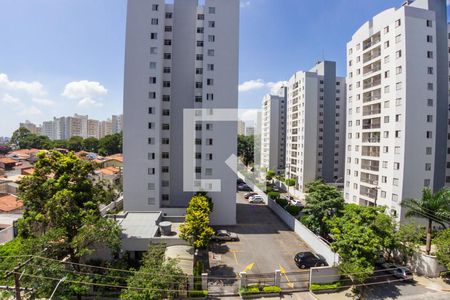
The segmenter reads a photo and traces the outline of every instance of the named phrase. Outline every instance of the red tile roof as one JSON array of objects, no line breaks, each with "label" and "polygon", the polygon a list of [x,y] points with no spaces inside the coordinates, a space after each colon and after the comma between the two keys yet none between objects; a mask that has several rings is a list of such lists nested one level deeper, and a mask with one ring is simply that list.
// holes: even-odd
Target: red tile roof
[{"label": "red tile roof", "polygon": [[10,158],[6,157],[0,157],[0,162],[6,164],[15,164],[16,162],[16,161]]},{"label": "red tile roof", "polygon": [[0,197],[0,211],[5,212],[9,212],[23,208],[23,203],[22,201],[17,199],[18,198],[13,195],[8,194],[1,196]]},{"label": "red tile roof", "polygon": [[120,169],[113,167],[107,167],[105,168],[104,168],[97,170],[97,172],[102,173],[107,175],[111,175],[118,174],[120,171]]}]

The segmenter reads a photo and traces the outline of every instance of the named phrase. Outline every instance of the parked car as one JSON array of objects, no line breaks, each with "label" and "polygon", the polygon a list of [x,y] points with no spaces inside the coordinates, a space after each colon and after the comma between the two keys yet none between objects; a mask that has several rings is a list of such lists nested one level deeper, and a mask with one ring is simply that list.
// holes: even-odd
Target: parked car
[{"label": "parked car", "polygon": [[249,199],[252,195],[253,196],[258,194],[255,192],[249,192],[245,194],[244,197],[245,199]]},{"label": "parked car", "polygon": [[295,200],[294,198],[294,200],[290,200],[290,205],[294,206],[298,206],[299,207],[304,208],[304,207],[303,203],[299,200]]},{"label": "parked car", "polygon": [[237,190],[240,191],[245,191],[249,192],[254,191],[246,184],[240,184],[242,185],[238,185]]},{"label": "parked car", "polygon": [[244,184],[245,184],[244,180],[240,178],[237,178],[237,185]]},{"label": "parked car", "polygon": [[251,196],[249,199],[249,203],[264,203],[264,199],[259,195],[253,195],[255,196]]},{"label": "parked car", "polygon": [[404,267],[401,267],[394,269],[392,273],[393,273],[393,276],[397,278],[402,279],[409,281],[412,281],[413,279],[413,275],[411,271],[408,268]]},{"label": "parked car", "polygon": [[214,236],[213,234],[212,240],[219,242],[222,241],[239,241],[239,238],[237,234],[235,233],[230,232],[226,230],[217,230],[215,234]]},{"label": "parked car", "polygon": [[295,255],[294,260],[296,264],[299,268],[303,269],[320,266],[328,266],[328,265],[324,257],[318,254],[317,254],[310,252],[300,252]]}]

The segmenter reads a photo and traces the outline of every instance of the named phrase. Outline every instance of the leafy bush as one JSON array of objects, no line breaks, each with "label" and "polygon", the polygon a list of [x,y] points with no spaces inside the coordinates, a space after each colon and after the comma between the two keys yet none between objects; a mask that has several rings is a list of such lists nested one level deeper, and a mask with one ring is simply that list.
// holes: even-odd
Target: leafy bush
[{"label": "leafy bush", "polygon": [[267,194],[269,198],[276,200],[279,199],[280,195],[280,193],[278,192],[272,192],[274,191],[270,192]]},{"label": "leafy bush", "polygon": [[290,205],[286,207],[286,211],[291,214],[291,215],[296,216],[299,214],[302,209],[301,207],[293,205]]},{"label": "leafy bush", "polygon": [[272,192],[273,192],[273,188],[270,186],[266,186],[266,193],[268,194]]},{"label": "leafy bush", "polygon": [[243,295],[247,295],[256,294],[260,293],[260,290],[258,286],[247,286],[249,287],[244,287],[240,288],[240,294]]},{"label": "leafy bush", "polygon": [[279,293],[281,292],[281,288],[277,286],[264,286],[263,288],[263,292],[268,294],[273,293]]},{"label": "leafy bush", "polygon": [[191,290],[193,291],[189,291],[188,296],[194,298],[198,298],[207,297],[208,295],[208,291],[206,290]]},{"label": "leafy bush", "polygon": [[276,199],[276,203],[282,207],[285,207],[288,203],[288,201],[287,200],[283,198],[278,198],[280,199]]},{"label": "leafy bush", "polygon": [[340,287],[341,285],[341,283],[339,282],[334,282],[336,283],[327,284],[311,283],[311,285],[310,287],[312,291],[325,290],[332,289],[336,289]]}]

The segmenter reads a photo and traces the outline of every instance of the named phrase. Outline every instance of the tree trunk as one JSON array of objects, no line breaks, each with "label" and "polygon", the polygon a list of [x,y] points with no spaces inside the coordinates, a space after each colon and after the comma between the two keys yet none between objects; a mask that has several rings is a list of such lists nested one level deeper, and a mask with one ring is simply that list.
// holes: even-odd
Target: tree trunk
[{"label": "tree trunk", "polygon": [[431,249],[432,231],[432,219],[428,219],[427,235],[426,238],[426,252],[429,256],[430,255]]}]

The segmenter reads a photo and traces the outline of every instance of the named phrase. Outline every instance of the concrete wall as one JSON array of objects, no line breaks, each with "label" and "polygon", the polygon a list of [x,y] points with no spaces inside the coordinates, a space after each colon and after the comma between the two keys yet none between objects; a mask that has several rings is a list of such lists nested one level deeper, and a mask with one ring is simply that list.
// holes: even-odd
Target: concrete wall
[{"label": "concrete wall", "polygon": [[274,201],[269,199],[268,204],[269,206],[276,215],[302,239],[309,245],[313,251],[321,255],[325,258],[329,265],[335,265],[339,263],[339,256],[331,250],[330,246],[311,231],[299,221],[291,215]]},{"label": "concrete wall", "polygon": [[337,267],[314,267],[310,269],[310,284],[316,283],[319,284],[333,283],[334,282],[339,281],[341,276]]},{"label": "concrete wall", "polygon": [[14,228],[15,227],[11,226],[0,231],[0,244],[2,244],[10,241],[14,239]]},{"label": "concrete wall", "polygon": [[438,263],[436,256],[427,255],[423,253],[416,253],[411,259],[409,265],[413,272],[419,275],[423,275],[424,276],[433,278],[435,277],[439,277],[440,272],[444,271],[446,269],[442,265]]}]

